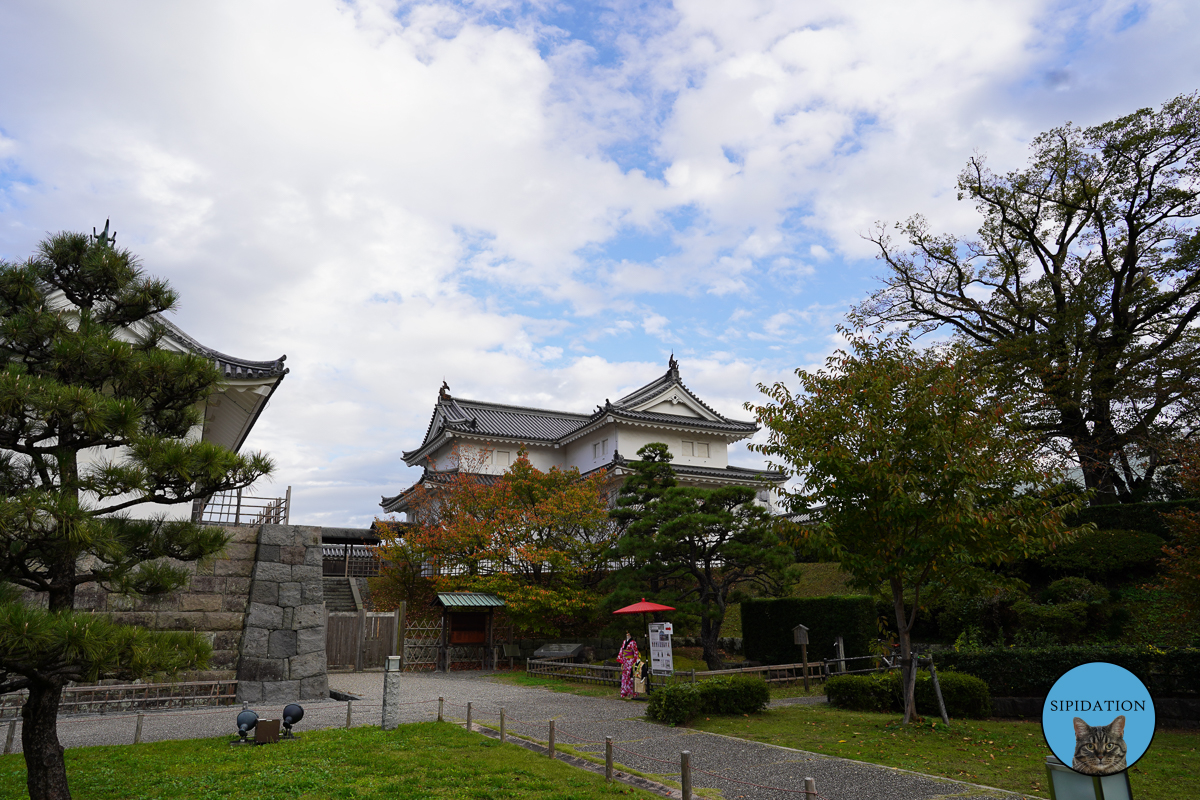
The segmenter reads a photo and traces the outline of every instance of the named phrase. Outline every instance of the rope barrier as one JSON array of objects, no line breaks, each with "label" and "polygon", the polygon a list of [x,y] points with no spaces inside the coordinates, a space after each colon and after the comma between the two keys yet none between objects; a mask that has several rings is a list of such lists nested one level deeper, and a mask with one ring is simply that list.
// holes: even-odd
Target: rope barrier
[{"label": "rope barrier", "polygon": [[808,797],[815,797],[819,800],[830,800],[824,796],[805,789],[790,789],[779,787],[763,785],[730,777],[728,776],[698,768],[693,768],[694,771],[706,774],[719,779],[729,781],[740,784],[773,791],[779,791],[788,793],[804,795]]}]

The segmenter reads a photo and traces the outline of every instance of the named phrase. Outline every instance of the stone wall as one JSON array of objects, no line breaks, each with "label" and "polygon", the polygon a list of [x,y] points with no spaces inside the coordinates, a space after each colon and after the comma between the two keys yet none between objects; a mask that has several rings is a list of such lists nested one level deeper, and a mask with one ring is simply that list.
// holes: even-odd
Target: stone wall
[{"label": "stone wall", "polygon": [[326,635],[323,610],[321,527],[288,525],[265,525],[258,529],[257,556],[250,579],[248,607],[245,614],[241,643],[241,659],[237,667],[238,699],[242,701],[279,703],[328,697],[326,657]]},{"label": "stone wall", "polygon": [[95,584],[82,584],[77,591],[75,609],[111,612],[116,622],[161,630],[195,631],[206,637],[214,647],[209,670],[231,672],[237,669],[259,537],[259,528],[243,526],[223,528],[232,539],[221,555],[206,562],[181,564],[194,575],[188,586],[172,594],[157,598],[132,598],[107,592]]}]

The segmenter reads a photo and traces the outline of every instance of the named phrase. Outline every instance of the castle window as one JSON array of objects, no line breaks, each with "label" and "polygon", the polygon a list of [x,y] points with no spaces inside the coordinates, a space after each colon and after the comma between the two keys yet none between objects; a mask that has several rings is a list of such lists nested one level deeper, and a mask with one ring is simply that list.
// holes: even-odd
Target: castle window
[{"label": "castle window", "polygon": [[607,455],[607,439],[603,439],[599,442],[593,443],[593,458],[598,459]]},{"label": "castle window", "polygon": [[709,443],[698,443],[695,444],[695,456],[702,458],[709,458]]},{"label": "castle window", "polygon": [[681,442],[682,446],[681,456],[690,457],[695,455],[695,447],[694,442],[685,440]]}]

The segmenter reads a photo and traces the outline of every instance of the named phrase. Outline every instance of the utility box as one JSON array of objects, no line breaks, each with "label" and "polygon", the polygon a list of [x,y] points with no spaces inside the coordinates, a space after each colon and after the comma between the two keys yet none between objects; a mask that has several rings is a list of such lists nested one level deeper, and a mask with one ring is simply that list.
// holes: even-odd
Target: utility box
[{"label": "utility box", "polygon": [[254,740],[256,744],[278,743],[280,732],[280,719],[271,719],[269,720],[259,719],[255,727],[255,736]]},{"label": "utility box", "polygon": [[805,645],[809,644],[808,633],[808,627],[801,624],[794,627],[793,629],[794,645]]}]

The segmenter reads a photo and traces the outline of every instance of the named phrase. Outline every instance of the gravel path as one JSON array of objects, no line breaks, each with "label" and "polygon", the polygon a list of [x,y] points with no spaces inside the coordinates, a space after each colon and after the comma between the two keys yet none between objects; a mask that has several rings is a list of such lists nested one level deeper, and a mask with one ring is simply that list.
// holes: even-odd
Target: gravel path
[{"label": "gravel path", "polygon": [[[507,732],[544,742],[548,737],[548,720],[556,720],[556,742],[603,758],[605,736],[613,736],[616,761],[635,770],[678,779],[680,751],[690,750],[694,786],[720,788],[727,800],[798,800],[805,776],[814,777],[820,797],[826,800],[932,800],[951,797],[1014,798],[1018,795],[873,765],[680,728],[671,728],[644,721],[645,704],[617,699],[586,697],[500,683],[485,673],[453,673],[449,675],[412,674],[404,675],[402,722],[436,720],[439,696],[445,698],[444,716],[447,721],[465,722],[467,702],[472,702],[472,722],[497,726],[501,707],[505,708]],[[234,735],[236,708],[146,712],[143,723],[142,741]],[[59,718],[59,737],[66,747],[133,743],[137,714],[109,714]],[[362,699],[353,702],[352,725],[380,724],[383,673],[331,673],[330,688]],[[305,716],[296,731],[345,726],[347,703],[338,701],[305,702]],[[771,705],[821,702],[823,698],[787,698]],[[256,708],[263,717],[275,709]],[[20,750],[19,723],[14,748]]]}]

